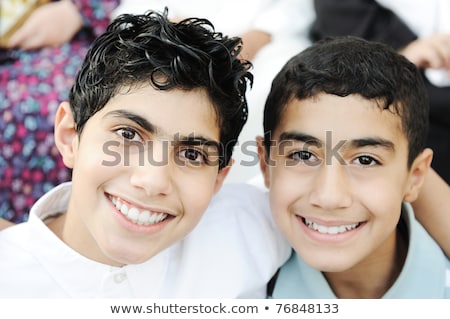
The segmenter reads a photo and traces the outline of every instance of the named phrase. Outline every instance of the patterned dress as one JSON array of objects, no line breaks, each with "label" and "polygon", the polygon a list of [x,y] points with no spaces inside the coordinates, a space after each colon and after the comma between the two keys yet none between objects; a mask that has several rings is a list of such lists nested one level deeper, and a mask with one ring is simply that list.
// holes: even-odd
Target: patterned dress
[{"label": "patterned dress", "polygon": [[70,42],[58,47],[50,47],[35,51],[10,51],[0,57],[0,217],[17,223],[25,221],[28,217],[28,212],[33,203],[42,195],[55,186],[70,179],[70,172],[64,165],[58,151],[54,145],[53,130],[55,112],[60,102],[68,99],[68,93],[89,46],[93,39],[104,31],[109,23],[112,10],[118,5],[119,0],[72,0],[79,9],[84,21],[84,27]]}]

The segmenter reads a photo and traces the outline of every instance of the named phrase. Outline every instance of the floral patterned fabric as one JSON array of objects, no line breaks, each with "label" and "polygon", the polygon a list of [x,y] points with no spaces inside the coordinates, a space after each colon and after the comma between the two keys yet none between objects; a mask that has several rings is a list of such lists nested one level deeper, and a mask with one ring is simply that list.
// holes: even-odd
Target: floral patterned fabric
[{"label": "floral patterned fabric", "polygon": [[84,27],[71,42],[56,48],[47,48],[35,51],[15,51],[3,53],[0,59],[0,217],[17,223],[25,221],[28,217],[28,212],[33,203],[42,195],[57,184],[70,180],[70,172],[64,165],[54,144],[53,133],[54,116],[59,103],[68,99],[68,93],[89,46],[93,39],[104,31],[109,23],[112,10],[118,5],[119,0],[72,0],[79,9],[83,17]]}]

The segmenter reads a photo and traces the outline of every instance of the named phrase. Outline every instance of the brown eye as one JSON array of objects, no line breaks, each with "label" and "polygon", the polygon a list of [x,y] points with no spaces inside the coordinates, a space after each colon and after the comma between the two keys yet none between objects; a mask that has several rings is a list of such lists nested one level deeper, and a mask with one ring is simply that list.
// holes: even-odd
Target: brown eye
[{"label": "brown eye", "polygon": [[303,161],[307,161],[311,159],[312,155],[310,152],[304,151],[300,151],[291,154],[291,158],[296,160]]},{"label": "brown eye", "polygon": [[301,162],[309,162],[314,163],[319,161],[319,160],[313,153],[306,151],[302,151],[297,151],[290,154],[289,153],[289,158],[296,161]]},{"label": "brown eye", "polygon": [[205,157],[202,152],[199,151],[195,149],[189,148],[185,149],[180,150],[179,155],[181,158],[192,163],[201,164],[205,163],[206,161]]},{"label": "brown eye", "polygon": [[363,155],[358,157],[357,157],[355,161],[358,164],[362,166],[372,166],[380,163],[372,157],[367,155]]},{"label": "brown eye", "polygon": [[129,142],[141,142],[142,140],[142,139],[137,132],[137,131],[131,128],[121,128],[116,131],[118,135],[119,135],[125,140]]}]

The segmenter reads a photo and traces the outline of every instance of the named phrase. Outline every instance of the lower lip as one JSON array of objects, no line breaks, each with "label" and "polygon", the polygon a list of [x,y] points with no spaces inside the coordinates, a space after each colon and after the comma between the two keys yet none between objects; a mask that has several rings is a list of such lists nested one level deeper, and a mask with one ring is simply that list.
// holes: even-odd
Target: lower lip
[{"label": "lower lip", "polygon": [[113,210],[113,214],[120,225],[126,229],[131,232],[144,234],[149,235],[160,232],[163,227],[170,222],[173,217],[169,216],[161,222],[155,224],[149,225],[139,225],[134,223],[124,216],[115,206],[112,202],[107,194],[104,194]]},{"label": "lower lip", "polygon": [[321,233],[313,229],[308,227],[304,222],[302,217],[296,216],[301,228],[306,235],[308,237],[314,241],[323,243],[332,244],[337,244],[348,241],[353,237],[357,235],[361,229],[365,226],[365,223],[361,223],[357,228],[341,233],[335,234],[327,234]]}]

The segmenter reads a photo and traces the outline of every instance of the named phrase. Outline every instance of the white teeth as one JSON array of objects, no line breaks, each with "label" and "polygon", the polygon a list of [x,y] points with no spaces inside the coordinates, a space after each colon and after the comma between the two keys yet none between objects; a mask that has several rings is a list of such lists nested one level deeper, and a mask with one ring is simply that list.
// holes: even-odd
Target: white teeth
[{"label": "white teeth", "polygon": [[135,207],[130,208],[124,203],[120,199],[110,196],[111,201],[115,206],[118,211],[119,211],[131,221],[136,224],[141,225],[150,225],[158,223],[162,221],[169,216],[168,214],[162,213],[153,213],[147,210],[141,211]]},{"label": "white teeth", "polygon": [[[121,211],[122,214],[126,216],[128,215],[128,207],[125,205],[121,205],[119,202],[117,205],[116,203],[116,208]],[[120,206],[120,209],[119,208],[118,206]]]},{"label": "white teeth", "polygon": [[144,211],[140,214],[138,216],[138,224],[143,224],[149,221],[151,221],[150,218],[150,212],[146,210],[147,211]]},{"label": "white teeth", "polygon": [[[137,222],[139,217],[139,210],[133,207],[134,208],[129,209],[128,214],[126,216],[132,221]],[[124,206],[123,204],[122,206]]]},{"label": "white teeth", "polygon": [[320,233],[327,234],[338,234],[355,229],[360,223],[356,223],[348,225],[332,226],[326,226],[317,224],[312,221],[305,218],[304,221],[305,223],[308,227],[317,231]]}]

